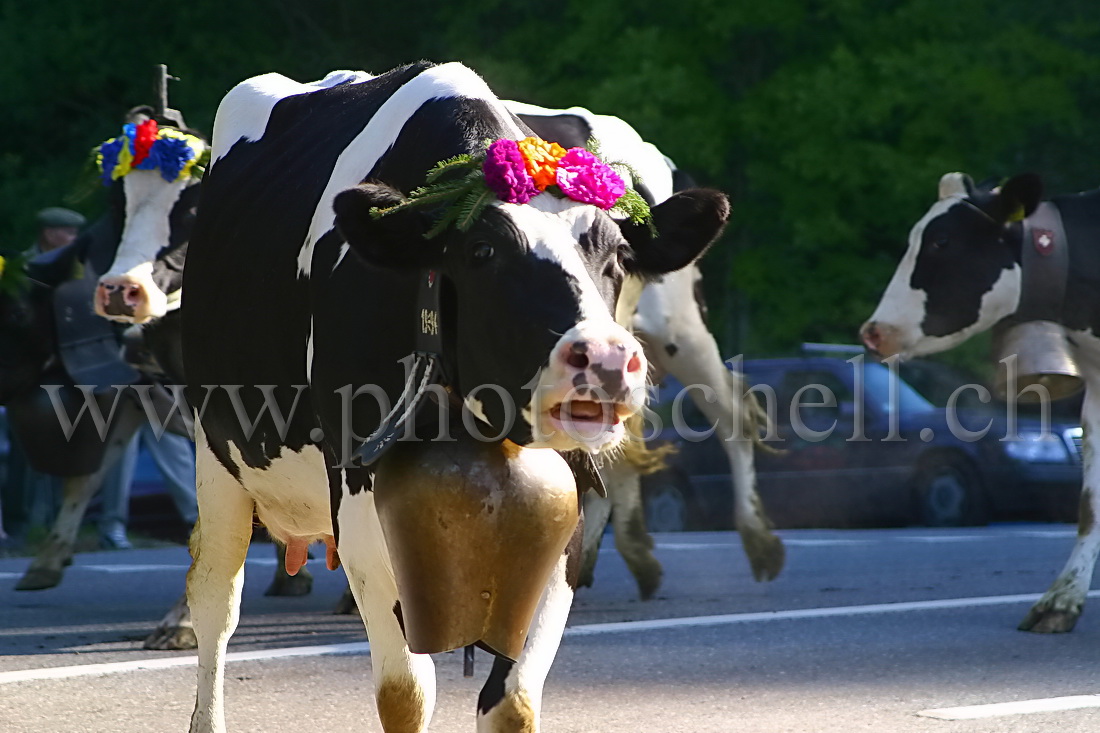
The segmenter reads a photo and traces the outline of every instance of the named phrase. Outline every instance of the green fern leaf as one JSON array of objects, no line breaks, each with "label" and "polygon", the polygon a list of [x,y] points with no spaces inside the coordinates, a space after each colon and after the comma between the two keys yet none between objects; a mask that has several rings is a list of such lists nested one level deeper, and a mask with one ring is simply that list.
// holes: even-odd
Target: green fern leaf
[{"label": "green fern leaf", "polygon": [[457,216],[455,220],[456,226],[460,231],[467,232],[483,211],[496,196],[486,185],[479,188],[474,188],[457,206]]},{"label": "green fern leaf", "polygon": [[425,180],[428,183],[433,183],[443,175],[449,172],[466,168],[476,164],[476,161],[468,154],[462,154],[446,160],[438,162],[427,174]]}]

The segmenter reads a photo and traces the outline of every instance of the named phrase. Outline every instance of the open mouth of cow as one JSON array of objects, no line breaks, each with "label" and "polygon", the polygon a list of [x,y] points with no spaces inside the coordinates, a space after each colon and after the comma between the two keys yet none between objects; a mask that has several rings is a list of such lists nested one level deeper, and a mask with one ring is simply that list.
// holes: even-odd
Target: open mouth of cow
[{"label": "open mouth of cow", "polygon": [[601,434],[611,432],[633,413],[633,409],[625,403],[582,399],[571,399],[556,404],[549,411],[552,424],[557,428],[584,440],[588,440]]}]

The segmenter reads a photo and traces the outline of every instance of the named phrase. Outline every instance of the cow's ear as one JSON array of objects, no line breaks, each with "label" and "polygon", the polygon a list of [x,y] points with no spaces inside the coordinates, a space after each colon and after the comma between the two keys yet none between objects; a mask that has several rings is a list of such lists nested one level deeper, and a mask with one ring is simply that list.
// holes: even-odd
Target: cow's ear
[{"label": "cow's ear", "polygon": [[343,191],[335,197],[333,204],[336,228],[353,250],[369,263],[380,267],[403,268],[429,268],[438,266],[442,253],[442,242],[438,239],[428,240],[423,236],[434,224],[429,214],[422,209],[410,208],[379,216],[372,215],[372,209],[382,209],[396,205],[405,200],[401,193],[388,185],[373,183],[365,183]]},{"label": "cow's ear", "polygon": [[656,237],[648,225],[625,221],[620,223],[623,234],[631,245],[633,256],[623,263],[629,273],[644,276],[654,276],[681,269],[699,258],[721,233],[729,218],[730,206],[726,195],[716,190],[699,188],[679,192],[652,209],[652,221]]},{"label": "cow's ear", "polygon": [[1042,200],[1042,184],[1039,176],[1032,173],[1026,173],[1015,176],[1004,183],[997,189],[998,196],[992,201],[990,214],[996,219],[1005,223],[1021,220],[1032,214]]}]

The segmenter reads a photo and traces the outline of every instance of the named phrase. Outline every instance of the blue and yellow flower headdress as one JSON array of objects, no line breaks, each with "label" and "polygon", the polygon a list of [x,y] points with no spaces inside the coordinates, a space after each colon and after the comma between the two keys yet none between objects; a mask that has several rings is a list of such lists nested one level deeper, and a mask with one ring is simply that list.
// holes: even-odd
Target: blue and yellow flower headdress
[{"label": "blue and yellow flower headdress", "polygon": [[140,123],[124,125],[122,135],[104,142],[94,151],[96,164],[100,173],[102,183],[106,186],[134,170],[159,170],[163,178],[170,183],[190,176],[201,177],[209,158],[208,145],[198,137],[170,127],[160,128],[155,120],[148,119]]}]

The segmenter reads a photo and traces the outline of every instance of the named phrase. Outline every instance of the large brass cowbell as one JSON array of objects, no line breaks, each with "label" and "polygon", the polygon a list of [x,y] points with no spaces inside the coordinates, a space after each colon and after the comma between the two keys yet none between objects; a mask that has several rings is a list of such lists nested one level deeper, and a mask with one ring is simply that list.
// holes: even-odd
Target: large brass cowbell
[{"label": "large brass cowbell", "polygon": [[554,450],[524,449],[508,441],[501,443],[479,442],[460,431],[453,442],[397,442],[377,464],[374,487],[376,506],[396,577],[402,622],[410,651],[417,653],[443,652],[476,643],[506,658],[518,659],[543,591],[577,527],[579,511],[576,481],[568,465]]},{"label": "large brass cowbell", "polygon": [[995,385],[998,396],[1002,399],[1009,397],[1010,369],[1014,370],[1016,377],[1015,392],[1021,402],[1036,402],[1041,399],[1037,390],[1026,390],[1031,385],[1043,386],[1054,400],[1071,396],[1085,387],[1077,364],[1069,349],[1065,329],[1059,324],[1048,321],[1030,321],[1003,326],[998,330],[996,343],[998,367]]}]

